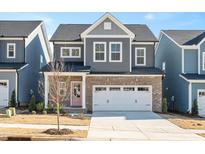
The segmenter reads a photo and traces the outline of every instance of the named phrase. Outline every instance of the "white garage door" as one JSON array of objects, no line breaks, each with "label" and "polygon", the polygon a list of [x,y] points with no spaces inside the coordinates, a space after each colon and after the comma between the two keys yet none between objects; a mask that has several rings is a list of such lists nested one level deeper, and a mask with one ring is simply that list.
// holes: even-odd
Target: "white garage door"
[{"label": "white garage door", "polygon": [[199,115],[201,116],[205,116],[205,89],[203,90],[198,90],[198,107]]},{"label": "white garage door", "polygon": [[9,97],[8,90],[8,81],[1,81],[0,79],[0,106],[3,107],[8,106]]},{"label": "white garage door", "polygon": [[152,111],[152,86],[93,86],[93,111]]}]

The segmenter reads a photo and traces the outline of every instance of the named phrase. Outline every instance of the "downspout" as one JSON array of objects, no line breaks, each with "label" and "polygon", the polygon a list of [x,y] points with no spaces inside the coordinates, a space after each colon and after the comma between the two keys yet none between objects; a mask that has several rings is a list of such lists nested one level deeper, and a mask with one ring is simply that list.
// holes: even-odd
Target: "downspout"
[{"label": "downspout", "polygon": [[26,49],[25,44],[25,37],[23,38],[24,44],[24,63],[26,63],[26,52],[25,47]]}]

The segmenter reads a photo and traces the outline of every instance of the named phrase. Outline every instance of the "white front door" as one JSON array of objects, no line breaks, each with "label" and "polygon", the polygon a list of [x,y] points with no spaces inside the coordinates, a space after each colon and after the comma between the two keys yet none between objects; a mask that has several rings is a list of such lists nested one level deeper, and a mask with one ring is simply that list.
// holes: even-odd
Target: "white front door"
[{"label": "white front door", "polygon": [[205,116],[205,89],[201,89],[203,90],[198,90],[198,107],[199,115],[201,116]]},{"label": "white front door", "polygon": [[93,111],[152,111],[152,87],[150,86],[94,86],[93,89]]},{"label": "white front door", "polygon": [[9,96],[9,82],[6,80],[0,80],[0,105],[1,107],[5,107],[8,106]]}]

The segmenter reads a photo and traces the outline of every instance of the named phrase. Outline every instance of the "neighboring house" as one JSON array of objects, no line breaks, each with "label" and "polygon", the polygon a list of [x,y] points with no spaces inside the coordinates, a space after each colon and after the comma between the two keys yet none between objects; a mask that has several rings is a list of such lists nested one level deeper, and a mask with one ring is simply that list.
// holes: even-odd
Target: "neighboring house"
[{"label": "neighboring house", "polygon": [[166,75],[165,79],[163,81],[163,91],[164,97],[168,98],[169,104],[170,109],[182,112],[186,112],[190,113],[191,111],[193,101],[196,100],[198,101],[199,113],[201,115],[205,115],[205,30],[162,30],[160,36],[159,44],[156,50],[156,67],[160,68],[165,71]]},{"label": "neighboring house", "polygon": [[35,95],[37,100],[41,100],[38,91],[38,82],[40,75],[39,73],[40,69],[50,61],[50,49],[47,38],[47,35],[45,31],[44,26],[42,21],[0,21],[0,106],[4,107],[9,105],[9,100],[11,97],[12,91],[15,90],[16,94],[16,100],[19,105],[23,105],[29,101],[31,94]]},{"label": "neighboring house", "polygon": [[[150,30],[146,25],[132,24],[123,24],[109,13],[108,12],[93,24],[61,24],[54,33],[50,41],[53,42],[54,50],[54,60],[64,60],[66,69],[61,75],[70,79],[70,85],[61,84],[61,91],[67,87],[70,88],[69,98],[63,105],[64,108],[79,108],[84,109],[89,112],[96,111],[161,111],[162,89],[162,71],[154,67],[155,55],[154,45],[158,41]],[[43,70],[45,77],[45,104],[48,105],[49,79],[53,74],[49,69],[49,63]]]}]

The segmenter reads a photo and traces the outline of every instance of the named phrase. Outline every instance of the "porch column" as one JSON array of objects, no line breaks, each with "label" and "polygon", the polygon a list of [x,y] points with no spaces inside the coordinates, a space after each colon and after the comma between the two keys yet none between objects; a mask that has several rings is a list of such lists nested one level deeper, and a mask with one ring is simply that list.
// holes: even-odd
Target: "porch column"
[{"label": "porch column", "polygon": [[44,87],[44,93],[45,91],[44,96],[45,101],[44,99],[45,103],[45,108],[48,108],[48,75],[46,74],[44,75],[45,79],[44,77],[44,84],[45,82]]},{"label": "porch column", "polygon": [[84,108],[85,110],[86,106],[86,77],[84,74],[82,77],[82,108]]}]

